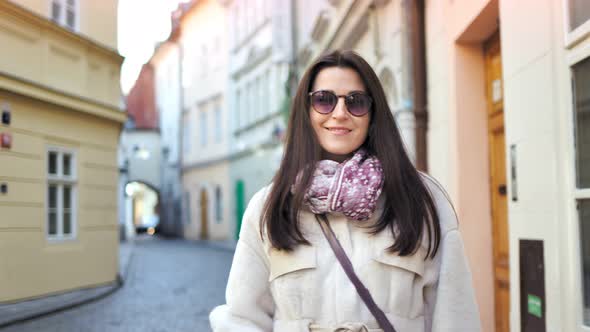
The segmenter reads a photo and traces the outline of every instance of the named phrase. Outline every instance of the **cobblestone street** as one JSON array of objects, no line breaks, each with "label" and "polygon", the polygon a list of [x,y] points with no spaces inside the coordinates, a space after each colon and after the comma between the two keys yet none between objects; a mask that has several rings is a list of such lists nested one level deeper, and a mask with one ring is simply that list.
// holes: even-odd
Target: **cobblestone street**
[{"label": "cobblestone street", "polygon": [[177,240],[169,240],[156,237],[142,237],[137,239],[127,278],[123,287],[112,295],[95,302],[62,312],[0,330],[6,332],[45,331],[43,332],[98,331],[209,331],[208,314],[213,307],[224,302],[225,287],[233,254],[231,251],[217,248],[205,243]]}]

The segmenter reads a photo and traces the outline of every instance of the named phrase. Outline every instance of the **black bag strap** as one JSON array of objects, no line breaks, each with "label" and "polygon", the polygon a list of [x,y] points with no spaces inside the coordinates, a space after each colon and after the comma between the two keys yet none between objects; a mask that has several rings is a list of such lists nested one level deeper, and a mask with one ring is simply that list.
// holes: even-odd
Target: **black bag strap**
[{"label": "black bag strap", "polygon": [[352,282],[358,294],[378,323],[381,329],[385,332],[396,332],[393,326],[384,313],[375,303],[369,291],[360,280],[354,271],[352,264],[335,235],[326,217],[324,214],[315,216],[335,255],[350,281]]}]

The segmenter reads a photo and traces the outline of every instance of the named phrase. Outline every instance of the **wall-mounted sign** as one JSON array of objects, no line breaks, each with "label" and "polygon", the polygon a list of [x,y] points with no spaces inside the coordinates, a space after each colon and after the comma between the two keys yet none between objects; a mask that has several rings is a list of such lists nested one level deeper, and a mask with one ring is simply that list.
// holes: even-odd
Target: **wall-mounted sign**
[{"label": "wall-mounted sign", "polygon": [[0,147],[10,149],[12,145],[12,135],[9,133],[0,133]]},{"label": "wall-mounted sign", "polygon": [[537,240],[519,239],[519,245],[520,267],[519,272],[520,276],[520,319],[521,327],[520,331],[525,332],[546,332],[546,304],[544,262],[544,246],[542,240]]},{"label": "wall-mounted sign", "polygon": [[501,79],[495,79],[492,83],[492,101],[495,103],[500,102],[498,101],[502,100],[502,83]]}]

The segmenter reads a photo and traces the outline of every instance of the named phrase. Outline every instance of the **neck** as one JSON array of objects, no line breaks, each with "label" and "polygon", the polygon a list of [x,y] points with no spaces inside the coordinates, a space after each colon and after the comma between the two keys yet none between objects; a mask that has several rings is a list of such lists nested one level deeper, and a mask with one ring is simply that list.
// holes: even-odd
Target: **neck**
[{"label": "neck", "polygon": [[326,152],[323,152],[322,155],[322,159],[325,160],[330,160],[335,161],[339,163],[341,163],[352,156],[354,154],[353,153],[342,155],[334,154]]}]

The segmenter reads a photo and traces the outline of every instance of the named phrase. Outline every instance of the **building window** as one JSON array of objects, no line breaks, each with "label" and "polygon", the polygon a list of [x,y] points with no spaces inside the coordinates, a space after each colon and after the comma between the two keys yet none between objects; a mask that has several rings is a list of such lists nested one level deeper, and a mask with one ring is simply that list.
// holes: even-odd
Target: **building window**
[{"label": "building window", "polygon": [[573,73],[575,86],[574,95],[575,101],[574,110],[575,127],[576,167],[577,179],[576,183],[578,188],[590,188],[590,58],[589,58],[573,66]]},{"label": "building window", "polygon": [[221,223],[223,218],[223,212],[222,195],[222,191],[220,186],[217,186],[215,190],[215,217],[216,223]]},{"label": "building window", "polygon": [[186,224],[190,224],[191,222],[191,213],[190,198],[190,194],[188,191],[184,193],[184,207],[183,211],[184,211],[185,222]]},{"label": "building window", "polygon": [[250,101],[249,91],[250,92],[249,88],[249,84],[245,84],[243,90],[242,104],[240,105],[242,106],[241,111],[242,118],[241,119],[241,127],[246,127],[249,123]]},{"label": "building window", "polygon": [[208,145],[207,144],[207,140],[208,134],[207,115],[206,113],[203,109],[200,114],[200,142],[202,146]]},{"label": "building window", "polygon": [[250,124],[254,122],[255,121],[256,107],[255,85],[255,81],[251,81],[248,86],[249,109],[248,116],[248,124]]},{"label": "building window", "polygon": [[51,5],[51,16],[53,21],[59,24],[67,27],[73,30],[77,30],[78,22],[78,0],[52,0]]},{"label": "building window", "polygon": [[75,237],[76,229],[76,179],[77,181],[75,158],[73,151],[57,148],[49,148],[47,154],[47,203],[46,207],[47,227],[46,234],[49,239],[67,239]]},{"label": "building window", "polygon": [[571,31],[577,28],[590,19],[590,1],[586,0],[569,0],[569,27]]},{"label": "building window", "polygon": [[575,144],[576,186],[579,193],[576,195],[578,199],[577,203],[579,220],[582,274],[583,300],[584,307],[583,314],[584,325],[590,325],[590,195],[585,194],[590,187],[590,57],[572,66],[572,72],[574,84],[574,110],[575,132]]},{"label": "building window", "polygon": [[215,139],[217,143],[221,142],[222,140],[222,120],[221,107],[219,103],[217,103],[214,111],[215,121],[215,129],[214,127],[215,133]]}]

